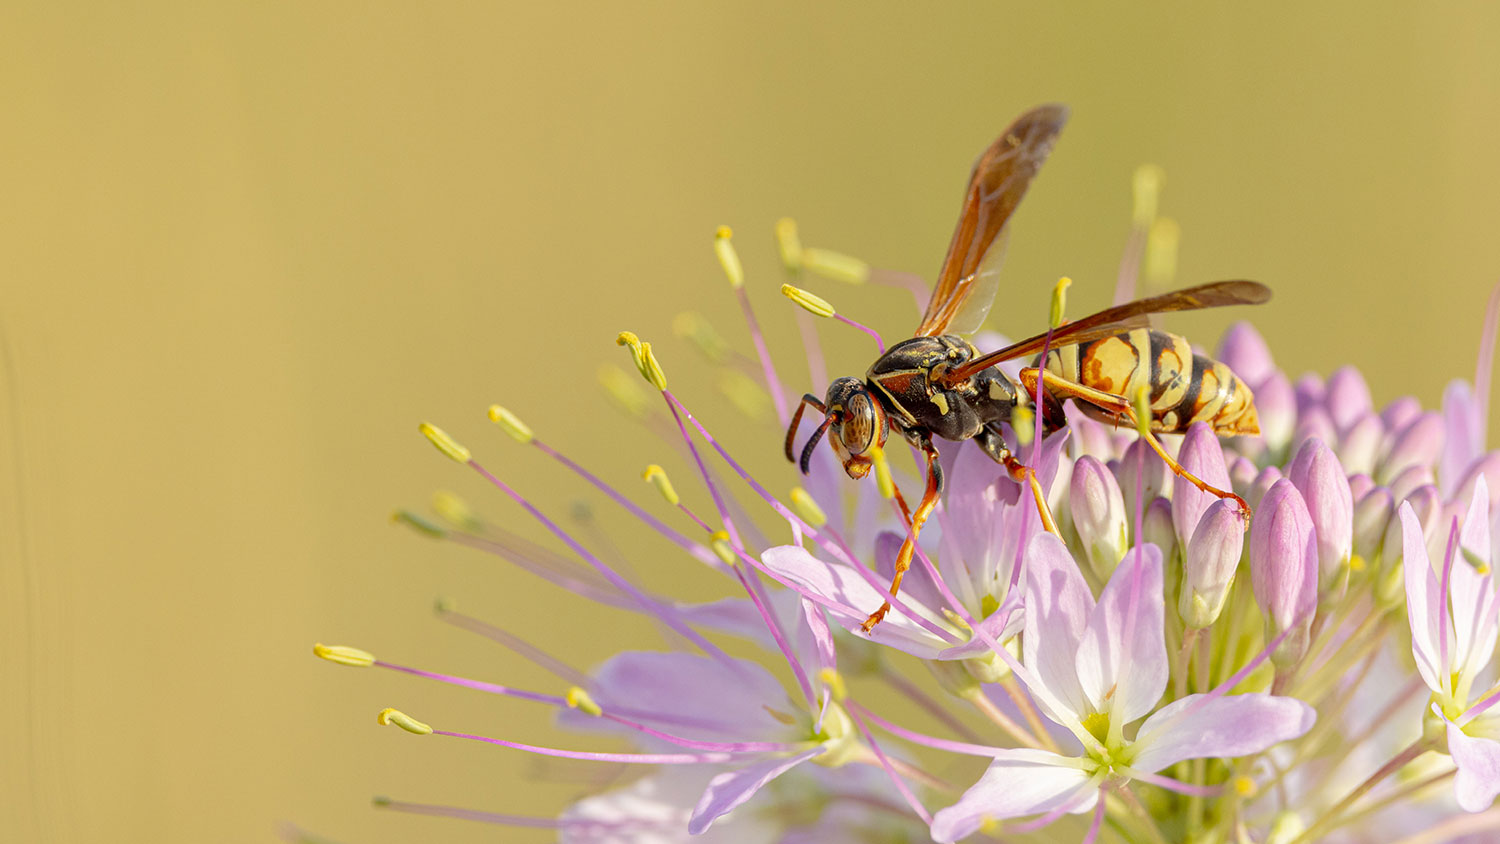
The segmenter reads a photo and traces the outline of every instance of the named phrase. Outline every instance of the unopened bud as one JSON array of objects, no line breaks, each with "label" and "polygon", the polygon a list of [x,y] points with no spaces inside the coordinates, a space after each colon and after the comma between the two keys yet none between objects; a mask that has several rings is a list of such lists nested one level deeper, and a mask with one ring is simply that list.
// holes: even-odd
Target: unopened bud
[{"label": "unopened bud", "polygon": [[1097,573],[1105,577],[1114,570],[1128,546],[1127,518],[1124,501],[1120,488],[1114,477],[1096,457],[1085,455],[1077,460],[1073,468],[1069,494],[1069,510],[1089,561]]},{"label": "unopened bud", "polygon": [[1318,572],[1318,547],[1311,517],[1300,494],[1290,480],[1284,479],[1276,482],[1264,496],[1252,522],[1249,554],[1254,598],[1266,616],[1269,638],[1291,630],[1270,657],[1277,668],[1288,668],[1301,660],[1309,645],[1309,632],[1317,602]]},{"label": "unopened bud", "polygon": [[1324,442],[1312,438],[1303,444],[1290,466],[1288,476],[1301,494],[1310,514],[1317,538],[1320,579],[1324,591],[1345,581],[1352,552],[1352,537],[1353,501],[1347,478],[1338,459]]},{"label": "unopened bud", "polygon": [[1186,547],[1183,569],[1183,586],[1179,594],[1179,613],[1187,627],[1206,628],[1218,618],[1229,594],[1243,550],[1245,529],[1237,504],[1231,500],[1221,499],[1214,502],[1206,509]]},{"label": "unopened bud", "polygon": [[1258,509],[1264,496],[1276,482],[1283,478],[1281,471],[1275,466],[1267,466],[1261,470],[1251,487],[1249,495],[1244,496],[1253,511]]},{"label": "unopened bud", "polygon": [[1381,487],[1375,487],[1368,490],[1354,503],[1352,525],[1353,553],[1366,561],[1373,562],[1378,560],[1383,540],[1395,509],[1394,500],[1389,490]]},{"label": "unopened bud", "polygon": [[1395,437],[1379,468],[1376,479],[1389,481],[1410,466],[1432,467],[1441,453],[1443,441],[1443,421],[1440,413],[1428,412],[1420,415],[1407,424]]},{"label": "unopened bud", "polygon": [[1295,431],[1297,420],[1297,402],[1291,385],[1284,374],[1278,371],[1271,371],[1255,389],[1255,402],[1262,438],[1269,448],[1278,453],[1289,446]]},{"label": "unopened bud", "polygon": [[1374,410],[1369,389],[1364,378],[1357,368],[1350,366],[1345,366],[1336,371],[1327,379],[1324,404],[1334,423],[1337,430],[1341,432],[1347,430],[1363,415]]},{"label": "unopened bud", "polygon": [[1371,411],[1361,416],[1345,429],[1339,440],[1337,451],[1340,461],[1346,472],[1353,474],[1364,473],[1369,474],[1374,472],[1379,453],[1385,434],[1385,427],[1378,415]]},{"label": "unopened bud", "polygon": [[1164,561],[1171,561],[1178,548],[1172,516],[1171,502],[1165,498],[1156,498],[1151,501],[1144,511],[1141,530],[1142,534],[1141,538],[1142,542],[1154,545],[1160,550]]},{"label": "unopened bud", "polygon": [[[1221,340],[1216,353],[1216,358],[1227,365],[1237,376],[1254,389],[1257,407],[1261,404],[1262,389],[1260,384],[1275,371],[1275,364],[1268,346],[1260,334],[1250,322],[1242,321],[1234,324],[1228,329]],[[1261,414],[1264,423],[1264,410]]]},{"label": "unopened bud", "polygon": [[[1190,426],[1182,441],[1177,460],[1182,468],[1210,486],[1223,490],[1232,486],[1218,438],[1207,424],[1198,421]],[[1176,483],[1172,497],[1173,522],[1179,544],[1186,547],[1203,514],[1217,497],[1189,483]]]},{"label": "unopened bud", "polygon": [[1139,482],[1144,502],[1148,502],[1160,495],[1168,494],[1167,483],[1167,470],[1160,458],[1143,440],[1137,439],[1129,445],[1113,467],[1126,505],[1127,518],[1134,519],[1136,504],[1136,489]]},{"label": "unopened bud", "polygon": [[[1455,497],[1459,500],[1469,500],[1473,496],[1475,486],[1480,479],[1484,480],[1488,489],[1492,491],[1500,490],[1500,451],[1492,451],[1485,454],[1473,463],[1464,473],[1457,486]],[[1492,495],[1490,499],[1491,515],[1493,517],[1497,504],[1500,504],[1500,497]]]},{"label": "unopened bud", "polygon": [[1388,431],[1400,431],[1423,413],[1420,401],[1412,396],[1403,396],[1391,401],[1379,414]]},{"label": "unopened bud", "polygon": [[1387,486],[1391,491],[1394,498],[1398,501],[1403,500],[1421,487],[1436,484],[1435,477],[1431,467],[1423,465],[1413,465],[1407,467],[1388,481]]},{"label": "unopened bud", "polygon": [[1326,388],[1322,378],[1314,373],[1306,373],[1298,378],[1293,385],[1298,414],[1304,414],[1314,409],[1325,412],[1324,403],[1326,395]]}]

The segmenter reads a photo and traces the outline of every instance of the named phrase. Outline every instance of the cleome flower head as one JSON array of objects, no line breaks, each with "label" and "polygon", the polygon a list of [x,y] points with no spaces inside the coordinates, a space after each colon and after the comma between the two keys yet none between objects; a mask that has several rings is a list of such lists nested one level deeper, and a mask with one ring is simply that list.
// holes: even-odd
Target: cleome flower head
[{"label": "cleome flower head", "polygon": [[[1500,832],[1500,685],[1495,660],[1500,601],[1494,577],[1500,452],[1487,450],[1489,371],[1500,293],[1491,299],[1475,379],[1453,381],[1436,411],[1406,396],[1379,407],[1358,369],[1292,377],[1250,323],[1231,325],[1211,358],[1187,368],[1188,340],[1172,347],[1178,375],[1147,384],[1168,366],[1166,342],[1143,333],[1111,338],[1115,365],[1131,350],[1139,366],[1103,404],[1081,409],[1053,377],[1050,337],[1067,327],[1061,283],[1038,346],[998,365],[1014,392],[1013,414],[966,438],[906,436],[890,410],[823,407],[813,442],[785,435],[800,408],[765,340],[752,300],[775,300],[804,338],[796,381],[831,395],[824,340],[887,351],[884,338],[840,308],[847,285],[893,285],[926,306],[925,283],[812,244],[786,219],[775,226],[781,274],[774,280],[720,227],[711,246],[745,321],[743,332],[721,331],[694,313],[673,320],[676,338],[720,372],[716,387],[674,381],[672,340],[621,332],[599,382],[617,411],[658,439],[639,477],[608,478],[500,404],[485,413],[503,437],[463,444],[433,424],[420,429],[437,450],[495,491],[494,501],[472,505],[447,492],[433,498],[434,517],[403,510],[395,519],[421,536],[465,546],[597,604],[610,625],[632,617],[662,632],[660,648],[622,651],[588,667],[548,651],[549,629],[513,631],[439,601],[438,620],[483,637],[553,678],[533,689],[412,661],[400,641],[314,647],[314,654],[341,667],[377,668],[497,697],[494,721],[459,725],[448,713],[380,710],[380,725],[608,769],[570,805],[527,814],[382,798],[379,808],[555,832],[561,842],[916,842],[929,840],[1271,842],[1438,840]],[[711,601],[692,602],[637,576],[627,562],[641,555],[573,518],[547,513],[527,496],[533,479],[493,470],[513,448],[534,449],[570,479],[666,541],[678,564],[720,584]],[[1133,300],[1142,267],[1153,284],[1170,281],[1178,228],[1159,214],[1160,171],[1142,169],[1116,301]],[[575,738],[554,748],[512,734],[509,707],[548,706]],[[705,419],[765,419],[761,426],[726,443]],[[1239,387],[1184,404],[1187,386],[1232,383],[1213,363],[1227,365]],[[521,518],[550,538],[543,546],[513,528]],[[1016,143],[1043,157],[1051,142],[1018,135]],[[1220,408],[1233,407],[1236,427],[1209,425]],[[978,352],[1008,346],[1002,337],[978,334]]]}]

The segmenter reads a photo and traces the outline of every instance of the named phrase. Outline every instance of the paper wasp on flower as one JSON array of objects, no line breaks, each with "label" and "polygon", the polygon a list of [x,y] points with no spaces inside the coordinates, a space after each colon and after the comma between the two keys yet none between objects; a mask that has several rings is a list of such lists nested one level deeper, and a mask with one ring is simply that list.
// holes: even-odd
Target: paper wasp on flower
[{"label": "paper wasp on flower", "polygon": [[[871,365],[864,378],[842,377],[832,381],[823,400],[805,394],[789,426],[784,448],[789,461],[794,459],[794,438],[806,406],[825,416],[801,452],[800,466],[806,474],[815,445],[825,434],[849,477],[860,479],[869,474],[875,454],[893,429],[924,454],[927,470],[925,493],[914,512],[905,507],[912,528],[898,556],[890,590],[895,596],[913,555],[913,542],[936,505],[944,482],[933,437],[957,441],[972,439],[1018,481],[1027,479],[1027,469],[1010,452],[1001,432],[1018,407],[1030,404],[1040,385],[1040,415],[1044,437],[1067,425],[1061,403],[1074,399],[1088,415],[1110,424],[1136,426],[1131,397],[1145,387],[1151,415],[1146,440],[1173,472],[1209,494],[1236,499],[1247,517],[1249,508],[1231,492],[1211,487],[1182,468],[1150,433],[1184,433],[1193,422],[1205,422],[1222,437],[1260,433],[1251,390],[1224,364],[1193,353],[1186,339],[1147,327],[1149,314],[1266,302],[1271,290],[1255,281],[1226,281],[1206,284],[1116,306],[984,355],[960,335],[976,331],[991,309],[998,286],[998,248],[995,244],[1066,121],[1067,109],[1047,104],[1024,113],[982,153],[973,169],[959,221],[929,302],[912,338],[894,345]],[[1045,359],[1019,371],[1019,386],[998,368],[999,363],[1045,352]],[[891,608],[887,601],[865,621],[869,631]]]}]

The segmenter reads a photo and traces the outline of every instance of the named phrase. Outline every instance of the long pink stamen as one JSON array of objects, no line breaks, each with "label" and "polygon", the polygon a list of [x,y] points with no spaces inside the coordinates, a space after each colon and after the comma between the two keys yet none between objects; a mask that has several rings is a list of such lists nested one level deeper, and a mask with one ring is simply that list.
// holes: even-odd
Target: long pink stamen
[{"label": "long pink stamen", "polygon": [[829,382],[825,359],[817,332],[816,318],[802,308],[796,308],[797,324],[801,335],[811,383],[818,389],[825,387]]},{"label": "long pink stamen", "polygon": [[567,707],[567,702],[563,697],[516,689],[498,684],[427,671],[376,659],[374,666],[488,693],[557,706]]},{"label": "long pink stamen", "polygon": [[488,471],[476,461],[471,459],[468,465],[517,503],[579,556],[592,566],[613,585],[635,598],[639,605],[706,653],[729,664],[734,664],[727,654],[683,622],[667,607],[630,583],[590,552],[516,491]]},{"label": "long pink stamen", "polygon": [[879,354],[883,355],[887,349],[879,333],[873,329],[838,313],[834,313],[834,319],[849,326],[857,329],[865,333],[873,339],[877,347]]},{"label": "long pink stamen", "polygon": [[924,734],[901,727],[877,715],[867,708],[851,700],[846,702],[846,708],[850,711],[858,710],[861,715],[884,731],[915,744],[961,754],[993,758],[1005,749],[986,745],[944,739]]},{"label": "long pink stamen", "polygon": [[612,589],[608,583],[594,577],[593,573],[581,568],[572,573],[572,561],[564,561],[549,552],[534,555],[527,550],[513,546],[509,542],[470,534],[454,532],[447,537],[456,544],[499,556],[514,565],[563,589],[604,605],[628,609],[635,603],[627,597]]},{"label": "long pink stamen", "polygon": [[716,568],[723,569],[723,564],[709,548],[694,541],[660,521],[623,494],[577,463],[539,439],[532,439],[531,444],[598,489],[624,509],[667,539],[687,551],[699,561]]},{"label": "long pink stamen", "polygon": [[784,426],[788,424],[790,419],[784,391],[778,377],[762,333],[747,294],[746,288],[742,285],[735,288],[735,292],[745,318],[747,326],[761,363],[763,376],[777,412],[780,423]]},{"label": "long pink stamen", "polygon": [[1101,792],[1096,806],[1091,824],[1087,833],[1081,844],[1092,844],[1097,838],[1101,830],[1105,816],[1105,811],[1106,803],[1104,796]]},{"label": "long pink stamen", "polygon": [[541,747],[484,736],[439,730],[433,730],[432,734],[491,744],[551,757],[633,764],[717,764],[732,761],[736,754],[729,752],[710,752],[694,754],[651,754],[590,752]]},{"label": "long pink stamen", "polygon": [[580,686],[586,686],[590,681],[585,674],[507,631],[451,609],[439,608],[439,620],[485,637],[503,646],[568,683]]},{"label": "long pink stamen", "polygon": [[1145,772],[1117,765],[1117,770],[1133,779],[1179,793],[1204,797],[1211,797],[1219,795],[1223,789],[1222,785],[1213,786],[1189,784],[1173,778],[1153,773]]},{"label": "long pink stamen", "polygon": [[918,314],[922,313],[930,296],[930,286],[920,277],[914,274],[900,271],[876,268],[872,268],[870,278],[871,282],[906,290],[912,294]]},{"label": "long pink stamen", "polygon": [[932,822],[932,817],[893,766],[858,713],[849,708],[849,714],[870,748],[900,794],[917,815],[930,826]]}]

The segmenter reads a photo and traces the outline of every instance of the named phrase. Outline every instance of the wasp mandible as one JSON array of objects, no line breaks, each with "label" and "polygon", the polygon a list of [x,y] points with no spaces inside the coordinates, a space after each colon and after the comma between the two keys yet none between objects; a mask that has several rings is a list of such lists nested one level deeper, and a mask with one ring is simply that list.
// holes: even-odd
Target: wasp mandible
[{"label": "wasp mandible", "polygon": [[[1019,482],[1029,476],[1005,443],[1000,427],[1041,388],[1041,418],[1044,437],[1066,425],[1061,403],[1073,399],[1091,416],[1112,425],[1137,425],[1130,397],[1145,387],[1152,417],[1143,436],[1174,473],[1210,494],[1237,500],[1247,517],[1248,505],[1231,492],[1214,488],[1186,471],[1165,451],[1152,433],[1183,433],[1193,422],[1206,422],[1222,437],[1260,433],[1251,390],[1224,364],[1193,353],[1185,338],[1148,328],[1150,314],[1267,302],[1271,290],[1251,280],[1215,282],[1119,305],[984,355],[960,335],[975,332],[991,310],[998,284],[997,240],[1060,133],[1069,112],[1061,105],[1043,105],[1023,114],[982,153],[972,171],[959,220],[924,315],[912,338],[892,346],[869,367],[864,379],[841,377],[831,383],[823,400],[807,393],[791,421],[785,441],[786,457],[793,461],[795,435],[806,407],[814,407],[824,418],[801,452],[800,466],[806,474],[815,445],[825,434],[849,477],[861,479],[871,471],[873,454],[893,429],[923,453],[926,466],[926,491],[914,512],[897,495],[911,528],[898,556],[889,593],[897,594],[922,526],[935,507],[944,482],[933,437],[957,441],[972,439]],[[1047,357],[1020,371],[1018,386],[997,367],[1003,362],[1045,352]],[[863,623],[866,633],[891,609],[887,601]]]}]

